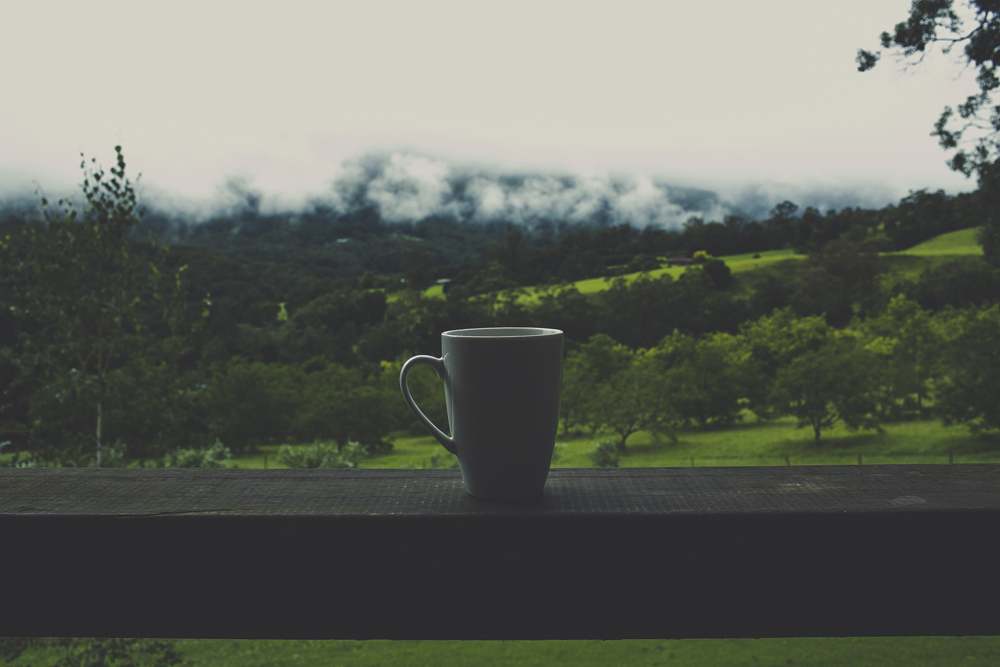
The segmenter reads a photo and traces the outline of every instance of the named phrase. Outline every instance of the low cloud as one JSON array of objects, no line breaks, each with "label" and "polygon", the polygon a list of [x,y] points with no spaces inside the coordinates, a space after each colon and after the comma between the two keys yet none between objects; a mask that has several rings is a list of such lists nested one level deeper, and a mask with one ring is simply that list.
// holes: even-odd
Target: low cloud
[{"label": "low cloud", "polygon": [[877,209],[896,202],[910,190],[890,182],[806,181],[795,183],[771,181],[708,184],[710,189],[678,186],[656,176],[623,173],[588,176],[566,172],[530,172],[458,162],[427,155],[403,151],[386,153],[371,153],[349,160],[333,181],[328,195],[320,199],[342,213],[362,207],[373,207],[388,222],[413,222],[433,215],[480,223],[505,221],[529,227],[542,220],[598,224],[630,224],[639,228],[651,225],[667,229],[680,228],[692,215],[708,221],[721,221],[730,213],[752,219],[764,219],[775,205],[789,199],[802,210],[811,206],[823,212],[851,207]]},{"label": "low cloud", "polygon": [[[370,207],[389,223],[416,222],[436,215],[479,224],[507,222],[529,227],[543,221],[577,224],[624,224],[676,229],[693,216],[708,221],[722,221],[726,215],[735,214],[751,219],[763,219],[777,203],[789,199],[803,210],[811,205],[823,212],[851,207],[876,209],[897,201],[910,190],[890,182],[855,181],[751,182],[705,182],[706,187],[682,187],[666,179],[643,173],[615,173],[585,175],[568,172],[517,169],[459,161],[412,151],[368,152],[344,162],[324,192],[292,198],[280,193],[267,193],[255,185],[252,175],[245,173],[228,176],[211,197],[200,199],[181,196],[144,181],[139,189],[144,204],[172,219],[172,224],[194,224],[216,217],[299,213],[321,204],[343,214]],[[26,191],[35,185],[24,174],[0,171],[0,192],[5,191],[8,211],[14,201],[37,200]],[[67,185],[59,182],[60,196]]]},{"label": "low cloud", "polygon": [[640,227],[651,225],[675,229],[691,216],[719,219],[732,209],[711,192],[677,188],[643,175],[611,175],[586,177],[570,173],[518,172],[480,166],[459,164],[444,159],[396,151],[388,154],[371,154],[349,161],[333,182],[327,203],[342,212],[367,206],[374,207],[383,219],[390,222],[410,222],[433,216],[445,216],[478,223],[504,221],[529,226],[545,219],[581,223],[631,224]]}]

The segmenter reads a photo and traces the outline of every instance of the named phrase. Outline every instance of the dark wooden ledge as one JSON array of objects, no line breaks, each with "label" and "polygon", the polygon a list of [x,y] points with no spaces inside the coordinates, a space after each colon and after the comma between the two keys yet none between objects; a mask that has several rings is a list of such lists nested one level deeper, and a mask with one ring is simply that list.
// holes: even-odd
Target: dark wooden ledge
[{"label": "dark wooden ledge", "polygon": [[717,468],[553,469],[543,497],[517,504],[482,501],[465,494],[458,470],[0,470],[0,570],[3,576],[0,622],[4,635],[313,638],[529,639],[1000,634],[1000,465],[946,465]]}]

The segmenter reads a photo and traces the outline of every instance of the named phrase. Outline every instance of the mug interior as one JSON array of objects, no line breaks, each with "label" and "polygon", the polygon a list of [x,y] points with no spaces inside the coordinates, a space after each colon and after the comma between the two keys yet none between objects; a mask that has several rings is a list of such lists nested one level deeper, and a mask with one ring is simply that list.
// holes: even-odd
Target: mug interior
[{"label": "mug interior", "polygon": [[522,337],[547,336],[562,334],[562,331],[554,329],[526,327],[496,327],[492,328],[477,328],[447,331],[442,333],[443,336],[464,337],[477,337],[500,338]]}]

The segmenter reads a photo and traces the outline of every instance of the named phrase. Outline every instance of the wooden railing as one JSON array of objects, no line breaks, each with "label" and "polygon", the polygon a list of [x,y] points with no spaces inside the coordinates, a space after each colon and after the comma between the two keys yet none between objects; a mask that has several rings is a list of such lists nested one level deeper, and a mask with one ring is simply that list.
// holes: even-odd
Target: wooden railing
[{"label": "wooden railing", "polygon": [[487,502],[467,495],[456,470],[212,470],[0,469],[0,634],[8,636],[84,636],[314,638],[532,639],[1000,634],[1000,465],[841,466],[741,468],[553,469],[543,497],[520,503]]}]

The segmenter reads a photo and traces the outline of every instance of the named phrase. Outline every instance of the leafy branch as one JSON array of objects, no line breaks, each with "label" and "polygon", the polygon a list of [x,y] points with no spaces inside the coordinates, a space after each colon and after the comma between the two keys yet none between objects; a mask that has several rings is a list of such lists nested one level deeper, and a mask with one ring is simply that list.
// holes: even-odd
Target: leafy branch
[{"label": "leafy branch", "polygon": [[[996,70],[1000,59],[1000,5],[994,0],[965,0],[966,5],[973,28],[965,30],[966,23],[955,9],[955,0],[913,0],[907,19],[895,25],[893,32],[883,32],[880,36],[881,48],[894,50],[901,59],[911,65],[921,64],[931,46],[939,46],[942,54],[949,54],[955,46],[962,45],[965,64],[978,70],[976,78],[980,93],[971,95],[956,107],[946,106],[935,123],[931,134],[946,151],[955,151],[948,163],[949,167],[966,175],[979,174],[1000,156],[1000,105],[993,105],[993,94],[1000,85]],[[882,52],[859,49],[856,58],[859,71],[864,72],[876,67]]]}]

